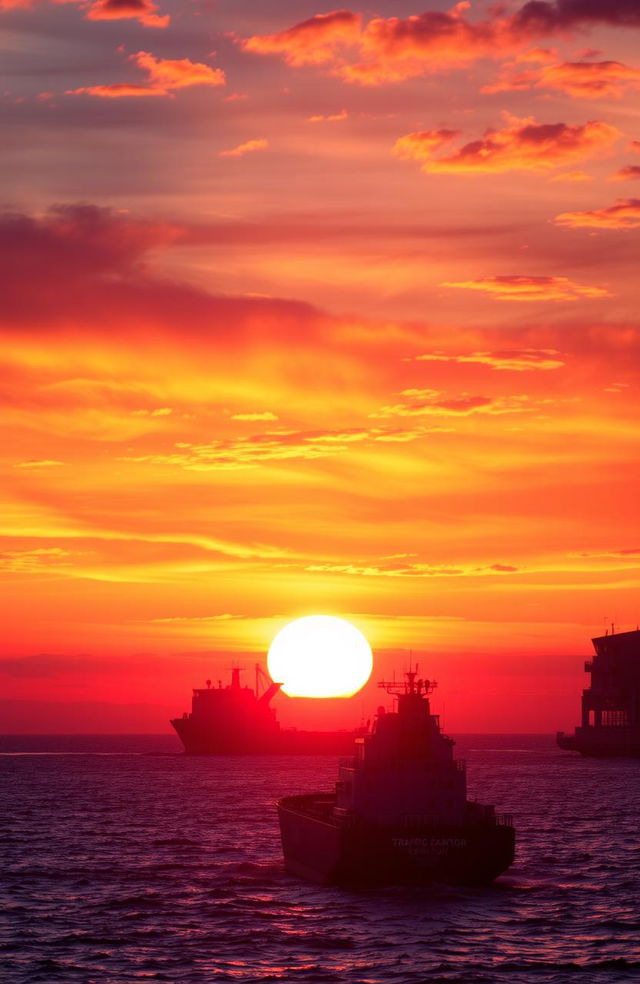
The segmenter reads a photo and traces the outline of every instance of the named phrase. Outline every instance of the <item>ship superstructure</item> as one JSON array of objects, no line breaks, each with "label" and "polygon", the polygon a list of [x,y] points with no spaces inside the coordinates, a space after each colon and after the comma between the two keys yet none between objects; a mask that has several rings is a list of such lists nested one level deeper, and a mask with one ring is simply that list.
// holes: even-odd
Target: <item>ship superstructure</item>
[{"label": "ship superstructure", "polygon": [[191,712],[170,721],[189,754],[245,753],[259,751],[274,751],[278,744],[280,729],[274,711],[269,705],[270,700],[280,688],[280,684],[269,681],[262,694],[258,697],[258,685],[263,676],[261,669],[256,664],[256,691],[241,684],[239,667],[232,670],[231,684],[224,688],[221,682],[213,688],[209,679],[205,688],[193,690]]},{"label": "ship superstructure", "polygon": [[640,757],[640,630],[616,633],[612,625],[611,632],[591,640],[596,656],[585,663],[585,671],[591,675],[590,686],[582,692],[582,724],[576,728],[573,735],[558,732],[557,741],[560,748],[577,751],[586,756]]},{"label": "ship superstructure", "polygon": [[513,862],[515,837],[510,817],[497,815],[493,806],[467,801],[465,764],[453,758],[453,740],[441,734],[438,715],[431,715],[429,697],[434,684],[410,672],[404,685],[380,684],[397,698],[397,711],[387,712],[380,707],[371,733],[356,740],[354,756],[341,762],[335,792],[284,797],[278,804],[285,865],[290,873],[319,882],[344,884],[373,883],[420,883],[436,880],[470,883],[490,883]]}]

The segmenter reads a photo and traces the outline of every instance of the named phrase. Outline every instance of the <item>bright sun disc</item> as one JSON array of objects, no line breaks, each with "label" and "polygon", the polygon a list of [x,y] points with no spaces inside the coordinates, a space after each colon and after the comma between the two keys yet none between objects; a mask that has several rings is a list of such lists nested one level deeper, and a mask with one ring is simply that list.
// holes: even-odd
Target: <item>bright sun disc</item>
[{"label": "bright sun disc", "polygon": [[373,663],[371,648],[363,634],[349,622],[333,616],[313,615],[292,621],[277,633],[270,646],[267,659],[268,670],[272,679],[283,684],[282,691],[290,697],[348,697],[360,690],[371,674]]}]

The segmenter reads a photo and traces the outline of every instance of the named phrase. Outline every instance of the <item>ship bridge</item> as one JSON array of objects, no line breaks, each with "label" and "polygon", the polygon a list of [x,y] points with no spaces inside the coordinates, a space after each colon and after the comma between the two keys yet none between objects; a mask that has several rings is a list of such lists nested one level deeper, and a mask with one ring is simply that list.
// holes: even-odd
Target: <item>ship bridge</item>
[{"label": "ship bridge", "polygon": [[595,653],[595,658],[585,664],[585,670],[591,674],[591,686],[583,692],[582,705],[582,728],[588,728],[640,726],[640,630],[615,633],[612,626],[612,632],[592,640]]}]

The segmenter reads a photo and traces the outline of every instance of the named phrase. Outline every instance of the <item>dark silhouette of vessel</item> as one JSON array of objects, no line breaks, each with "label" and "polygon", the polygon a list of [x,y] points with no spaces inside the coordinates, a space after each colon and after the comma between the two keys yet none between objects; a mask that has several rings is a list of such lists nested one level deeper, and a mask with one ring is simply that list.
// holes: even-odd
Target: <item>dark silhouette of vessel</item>
[{"label": "dark silhouette of vessel", "polygon": [[583,756],[614,757],[640,757],[640,630],[616,633],[612,624],[611,633],[592,639],[596,657],[585,663],[585,671],[591,675],[591,684],[582,694],[582,722],[571,735],[559,731],[556,743],[563,749],[579,751]]},{"label": "dark silhouette of vessel", "polygon": [[405,685],[379,684],[397,697],[397,712],[387,713],[380,707],[371,732],[355,740],[355,755],[341,762],[335,792],[287,796],[277,803],[286,871],[319,883],[351,884],[418,884],[439,881],[468,884],[488,884],[508,868],[514,859],[515,835],[511,817],[497,815],[493,806],[467,801],[465,764],[453,757],[453,740],[441,734],[438,716],[430,713],[429,694],[436,684],[416,678],[416,672],[408,672]]},{"label": "dark silhouette of vessel", "polygon": [[255,690],[241,684],[239,668],[233,668],[230,686],[223,687],[221,680],[214,688],[209,679],[205,688],[193,690],[192,710],[170,721],[181,740],[187,754],[346,754],[352,746],[357,731],[305,731],[293,729],[281,729],[270,702],[282,685],[269,680],[257,664]]}]

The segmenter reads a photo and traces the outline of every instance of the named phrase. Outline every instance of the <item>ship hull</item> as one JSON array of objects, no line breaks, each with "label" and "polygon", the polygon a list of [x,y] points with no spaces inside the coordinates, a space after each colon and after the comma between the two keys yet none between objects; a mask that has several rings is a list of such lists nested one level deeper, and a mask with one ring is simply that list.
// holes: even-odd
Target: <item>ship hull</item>
[{"label": "ship hull", "polygon": [[224,729],[207,727],[206,722],[200,722],[191,718],[178,718],[170,721],[183,744],[186,755],[238,754],[266,754],[275,752],[279,737],[278,732],[270,731],[259,732],[255,730],[239,729]]},{"label": "ship hull", "polygon": [[352,749],[357,732],[313,732],[277,730],[263,731],[241,729],[227,730],[212,728],[204,722],[185,717],[173,719],[171,723],[184,746],[187,755],[263,754],[272,755],[347,755]]},{"label": "ship hull", "polygon": [[591,727],[578,727],[573,734],[557,733],[557,745],[564,750],[576,751],[586,757],[615,757],[640,758],[640,727],[603,727],[599,728]]},{"label": "ship hull", "polygon": [[497,823],[472,823],[461,825],[426,825],[398,829],[337,819],[333,815],[334,797],[317,795],[286,797],[277,804],[286,870],[291,874],[319,883],[345,885],[428,884],[434,882],[475,885],[489,884],[513,863],[516,835],[511,825]]}]

